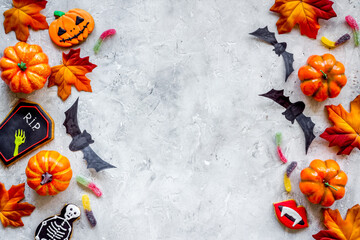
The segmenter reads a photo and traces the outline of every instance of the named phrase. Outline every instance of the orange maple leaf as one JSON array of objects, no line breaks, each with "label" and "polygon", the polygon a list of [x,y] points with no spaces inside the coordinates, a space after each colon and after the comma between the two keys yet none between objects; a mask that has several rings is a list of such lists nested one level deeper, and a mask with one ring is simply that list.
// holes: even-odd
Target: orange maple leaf
[{"label": "orange maple leaf", "polygon": [[342,154],[349,155],[355,147],[360,148],[360,94],[352,101],[350,105],[351,109],[350,113],[343,108],[341,104],[337,106],[331,105],[326,107],[328,112],[329,118],[334,125],[334,126],[326,129],[320,136],[320,137],[329,141],[329,147],[335,146],[339,146],[340,148],[338,155]]},{"label": "orange maple leaf", "polygon": [[30,216],[36,207],[26,202],[22,203],[17,203],[24,198],[25,183],[17,185],[13,185],[7,192],[4,185],[4,184],[0,182],[0,219],[4,227],[6,227],[9,225],[16,227],[24,226],[24,225],[21,219],[22,216]]},{"label": "orange maple leaf", "polygon": [[56,85],[58,86],[58,95],[64,102],[71,93],[71,85],[75,85],[76,89],[80,91],[92,92],[90,81],[85,75],[87,73],[92,71],[97,65],[93,64],[89,62],[89,57],[80,58],[80,49],[74,50],[72,48],[68,54],[63,53],[63,65],[60,65],[52,67],[52,72],[49,79],[48,86],[49,87]]},{"label": "orange maple leaf", "polygon": [[271,7],[271,11],[279,13],[281,15],[280,19],[276,23],[279,34],[287,33],[291,31],[293,27],[297,24],[299,24],[300,30],[302,35],[306,35],[310,38],[316,39],[317,34],[320,27],[318,22],[318,18],[322,18],[327,20],[333,17],[337,16],[332,8],[333,2],[328,0],[275,0],[275,4]]},{"label": "orange maple leaf", "polygon": [[350,240],[356,240],[360,239],[360,205],[358,204],[347,211],[347,214],[345,220],[343,220],[338,210],[324,209],[323,213],[324,215],[324,225],[330,230],[321,231],[317,234],[312,236],[317,240],[326,239]]},{"label": "orange maple leaf", "polygon": [[46,21],[46,17],[41,14],[40,15],[40,11],[46,7],[47,1],[41,0],[13,0],[13,8],[10,9],[4,12],[5,19],[4,22],[5,33],[7,34],[11,31],[15,31],[18,40],[26,42],[28,38],[29,34],[29,26],[34,30],[44,29],[48,29],[50,27]]}]

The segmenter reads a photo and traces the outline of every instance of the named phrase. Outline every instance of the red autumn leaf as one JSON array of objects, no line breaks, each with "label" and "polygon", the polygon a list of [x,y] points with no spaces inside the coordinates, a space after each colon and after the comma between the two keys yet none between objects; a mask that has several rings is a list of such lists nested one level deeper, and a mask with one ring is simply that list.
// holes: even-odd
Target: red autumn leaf
[{"label": "red autumn leaf", "polygon": [[319,240],[341,240],[337,235],[336,233],[330,230],[321,230],[320,232],[314,235],[313,236],[314,239]]},{"label": "red autumn leaf", "polygon": [[334,126],[326,129],[320,136],[320,137],[329,141],[329,147],[335,146],[339,146],[340,148],[338,155],[342,154],[349,155],[355,147],[360,148],[360,136],[359,138],[360,130],[360,94],[352,101],[350,105],[351,109],[350,113],[343,108],[341,104],[337,106],[331,105],[326,107],[328,112],[329,118],[334,125]]},{"label": "red autumn leaf", "polygon": [[332,239],[341,240],[360,240],[360,205],[357,204],[347,211],[345,220],[343,220],[338,210],[324,209],[323,213],[324,215],[324,224],[329,230],[325,231],[321,231],[317,234],[312,236],[317,240],[328,240]]},{"label": "red autumn leaf", "polygon": [[21,219],[22,216],[28,216],[32,213],[35,208],[36,207],[26,202],[18,203],[20,201],[24,198],[25,183],[17,185],[13,185],[7,192],[4,185],[4,184],[0,182],[0,219],[4,227],[6,227],[9,225],[16,227],[24,226],[24,225]]},{"label": "red autumn leaf", "polygon": [[299,24],[301,34],[316,39],[317,34],[320,27],[318,20],[320,18],[328,20],[329,19],[337,16],[332,8],[333,2],[328,0],[275,0],[275,4],[271,7],[271,11],[279,13],[281,15],[279,20],[276,23],[279,34],[287,33],[291,31],[293,27],[297,24]]},{"label": "red autumn leaf", "polygon": [[5,19],[4,22],[5,33],[7,34],[11,31],[15,31],[18,40],[26,42],[28,38],[29,34],[29,26],[34,30],[44,29],[48,29],[50,27],[46,21],[46,17],[39,12],[46,7],[47,1],[41,0],[13,0],[13,8],[10,9],[4,12]]},{"label": "red autumn leaf", "polygon": [[52,67],[52,72],[49,79],[48,88],[56,85],[58,86],[58,95],[64,102],[71,93],[71,85],[74,85],[78,91],[92,92],[90,81],[84,74],[91,72],[97,65],[93,64],[89,62],[89,57],[80,58],[80,48],[75,50],[71,49],[69,53],[67,54],[63,52],[63,63],[64,64]]}]

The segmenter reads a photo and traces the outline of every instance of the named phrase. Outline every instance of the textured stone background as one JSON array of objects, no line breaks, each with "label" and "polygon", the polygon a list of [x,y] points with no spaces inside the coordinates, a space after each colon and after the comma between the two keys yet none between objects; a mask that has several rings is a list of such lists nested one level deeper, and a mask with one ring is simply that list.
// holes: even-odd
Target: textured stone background
[{"label": "textured stone background", "polygon": [[[288,42],[288,50],[295,55],[294,72],[284,84],[284,61],[272,53],[272,47],[247,34],[268,24],[270,31],[276,31],[277,14],[268,11],[274,1],[264,0],[251,1],[241,0],[101,0],[51,0],[42,12],[49,23],[54,20],[53,11],[58,10],[66,11],[72,8],[83,8],[92,14],[96,22],[94,31],[81,46],[81,57],[90,56],[90,61],[99,66],[89,75],[94,93],[77,92],[74,86],[69,100],[62,102],[57,96],[57,88],[44,88],[30,95],[12,94],[4,83],[0,83],[0,117],[4,118],[20,97],[40,103],[55,120],[55,140],[32,154],[44,149],[57,150],[70,159],[74,173],[91,177],[104,191],[103,197],[97,198],[77,184],[74,178],[66,191],[54,197],[41,197],[26,185],[25,200],[37,207],[31,216],[23,218],[25,226],[17,229],[0,227],[1,239],[32,239],[36,227],[44,218],[58,213],[64,204],[71,202],[81,206],[81,194],[89,193],[94,213],[99,225],[92,230],[84,216],[74,224],[73,239],[209,239],[309,239],[323,227],[319,207],[309,203],[298,189],[300,170],[316,158],[324,159],[335,158],[349,176],[346,196],[331,207],[340,209],[342,214],[360,200],[359,181],[359,150],[355,149],[350,156],[336,156],[337,148],[328,148],[325,140],[316,138],[305,156],[303,134],[298,124],[291,125],[281,114],[284,109],[271,101],[257,95],[273,88],[283,88],[292,101],[302,100],[307,104],[305,112],[316,123],[315,132],[317,136],[330,126],[324,105],[342,103],[347,110],[350,102],[359,94],[359,48],[355,48],[352,40],[345,45],[330,51],[339,60],[345,64],[348,83],[337,98],[319,104],[301,93],[296,73],[310,55],[330,52],[318,41],[322,35],[334,40],[351,31],[344,21],[346,15],[351,14],[359,20],[360,2],[353,0],[336,1],[333,8],[339,16],[328,21],[320,20],[321,27],[317,41],[301,36],[297,27],[289,34],[277,36],[277,40]],[[81,152],[72,152],[67,148],[72,138],[65,133],[63,112],[71,106],[80,95],[79,109],[80,127],[90,132],[95,140],[92,148],[104,159],[119,167],[98,173],[87,170]],[[299,231],[290,231],[281,226],[275,218],[272,203],[292,198],[307,208],[310,228]],[[290,161],[298,161],[298,167],[292,176],[293,192],[287,195],[283,188],[283,174],[286,168],[278,159],[273,136],[280,130],[284,138],[283,151]],[[8,167],[0,166],[0,180],[7,188],[26,181],[25,170],[29,156]],[[28,43],[39,44],[49,57],[51,67],[60,64],[62,51],[51,42],[47,31],[32,31]],[[95,56],[92,49],[100,34],[108,28],[116,28],[118,34],[104,43],[100,52]],[[0,26],[0,53],[6,47],[17,42],[14,31],[6,35]],[[0,13],[10,8],[11,0],[1,0]]]}]

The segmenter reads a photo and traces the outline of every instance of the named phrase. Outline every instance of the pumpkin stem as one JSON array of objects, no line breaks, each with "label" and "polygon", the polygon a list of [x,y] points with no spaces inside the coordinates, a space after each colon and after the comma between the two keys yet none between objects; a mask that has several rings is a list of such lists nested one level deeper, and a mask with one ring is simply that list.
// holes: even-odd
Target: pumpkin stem
[{"label": "pumpkin stem", "polygon": [[320,71],[322,72],[324,80],[325,79],[327,79],[327,74],[321,70]]},{"label": "pumpkin stem", "polygon": [[54,15],[57,19],[58,18],[62,16],[66,14],[65,13],[61,11],[54,11]]},{"label": "pumpkin stem", "polygon": [[325,182],[325,185],[332,188],[336,191],[338,191],[338,189],[334,187],[327,182]]},{"label": "pumpkin stem", "polygon": [[21,71],[25,71],[27,68],[26,64],[23,62],[17,64]]},{"label": "pumpkin stem", "polygon": [[52,181],[52,175],[47,172],[46,171],[43,175],[42,173],[42,180],[40,184],[43,185]]}]

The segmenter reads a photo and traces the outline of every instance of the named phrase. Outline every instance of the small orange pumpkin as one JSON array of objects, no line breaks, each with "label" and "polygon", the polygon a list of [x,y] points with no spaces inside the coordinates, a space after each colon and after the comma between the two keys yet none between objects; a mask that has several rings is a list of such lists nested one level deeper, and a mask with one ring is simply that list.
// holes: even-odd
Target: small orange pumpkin
[{"label": "small orange pumpkin", "polygon": [[40,151],[39,153],[32,157],[29,161],[25,172],[27,177],[27,184],[33,189],[40,195],[44,196],[49,195],[55,195],[62,191],[66,190],[69,185],[70,181],[72,177],[72,171],[69,160],[56,151]]},{"label": "small orange pumpkin", "polygon": [[37,45],[31,45],[24,42],[19,42],[14,46],[7,47],[4,51],[4,56],[0,59],[0,63],[1,77],[10,88],[14,92],[30,93],[34,91],[42,88],[45,84],[48,78],[51,73],[51,68],[48,63],[48,59],[47,55],[43,52],[41,47]]},{"label": "small orange pumpkin", "polygon": [[332,205],[334,201],[342,198],[345,194],[345,186],[347,182],[347,176],[340,168],[337,162],[333,160],[328,160],[324,161],[317,159],[311,162],[309,167],[302,170],[301,175],[301,180],[299,186],[302,193],[306,195],[309,201],[315,204],[320,204],[323,206],[328,207]]},{"label": "small orange pumpkin", "polygon": [[325,54],[321,56],[317,55],[310,56],[307,61],[307,65],[301,67],[298,72],[298,76],[301,81],[300,87],[303,93],[308,96],[312,96],[315,100],[320,102],[326,100],[328,97],[331,98],[338,96],[342,88],[346,85],[347,81],[345,74],[345,69],[344,65],[340,62],[336,61],[335,57],[330,54]]},{"label": "small orange pumpkin", "polygon": [[84,10],[80,9],[71,9],[66,13],[59,11],[55,11],[54,15],[59,18],[51,22],[49,29],[49,34],[52,41],[57,45],[61,47],[70,47],[84,41],[93,30],[94,28],[94,20],[90,14]]}]

